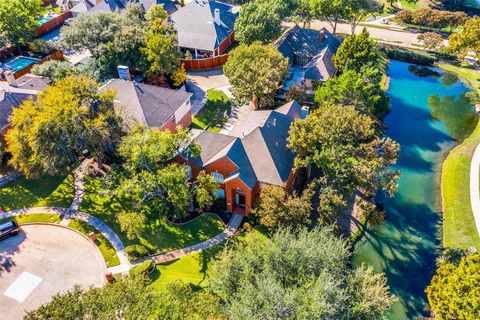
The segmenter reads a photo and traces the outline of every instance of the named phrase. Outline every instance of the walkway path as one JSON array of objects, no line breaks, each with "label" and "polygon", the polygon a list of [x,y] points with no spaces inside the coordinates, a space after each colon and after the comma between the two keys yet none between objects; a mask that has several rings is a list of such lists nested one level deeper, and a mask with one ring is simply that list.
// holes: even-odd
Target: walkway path
[{"label": "walkway path", "polygon": [[154,263],[157,264],[168,262],[182,257],[186,255],[192,254],[207,249],[211,248],[217,245],[229,237],[233,235],[242,222],[243,215],[238,214],[234,214],[230,220],[226,229],[222,232],[216,236],[210,239],[200,243],[184,248],[165,253],[160,254],[151,256]]},{"label": "walkway path", "polygon": [[480,235],[480,143],[476,148],[472,157],[471,165],[470,170],[470,198],[472,210],[478,234]]},{"label": "walkway path", "polygon": [[[120,265],[106,269],[113,274],[122,273],[127,272],[132,266],[126,255],[125,248],[121,240],[115,232],[106,224],[101,220],[91,215],[78,210],[83,199],[84,193],[84,179],[85,169],[92,160],[85,159],[76,170],[74,178],[75,190],[74,200],[69,208],[59,207],[39,207],[16,209],[2,213],[1,219],[26,214],[40,214],[44,213],[60,215],[62,219],[60,223],[62,225],[67,226],[72,219],[82,220],[90,225],[104,236],[112,245],[115,250],[120,261]],[[177,259],[186,255],[210,248],[218,244],[234,234],[241,223],[243,216],[238,214],[234,214],[229,222],[226,229],[215,237],[195,245],[165,253],[151,256],[155,264],[161,263]]]}]

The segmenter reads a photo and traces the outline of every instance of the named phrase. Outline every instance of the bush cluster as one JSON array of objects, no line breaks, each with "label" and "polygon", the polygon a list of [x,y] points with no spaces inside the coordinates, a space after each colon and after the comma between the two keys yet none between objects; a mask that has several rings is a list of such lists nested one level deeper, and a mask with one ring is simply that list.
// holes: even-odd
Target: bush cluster
[{"label": "bush cluster", "polygon": [[149,253],[147,249],[142,245],[131,245],[126,247],[126,253],[129,260],[130,261],[136,261],[140,259],[149,255]]}]

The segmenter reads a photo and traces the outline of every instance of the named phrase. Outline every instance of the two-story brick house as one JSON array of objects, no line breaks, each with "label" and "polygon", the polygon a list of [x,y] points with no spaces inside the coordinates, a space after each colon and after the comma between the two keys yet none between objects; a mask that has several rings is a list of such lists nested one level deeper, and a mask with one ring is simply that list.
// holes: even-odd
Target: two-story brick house
[{"label": "two-story brick house", "polygon": [[201,153],[198,158],[188,159],[183,156],[177,156],[176,161],[182,163],[188,162],[192,169],[193,179],[202,170],[209,172],[220,184],[219,197],[225,199],[227,211],[240,213],[248,215],[251,211],[254,202],[265,184],[275,185],[290,189],[295,175],[292,169],[295,155],[287,146],[287,141],[290,125],[296,120],[302,118],[302,107],[297,103],[293,101],[275,110],[258,110],[251,113],[239,132],[238,136],[227,135],[206,131],[194,130],[194,140],[201,145]]}]

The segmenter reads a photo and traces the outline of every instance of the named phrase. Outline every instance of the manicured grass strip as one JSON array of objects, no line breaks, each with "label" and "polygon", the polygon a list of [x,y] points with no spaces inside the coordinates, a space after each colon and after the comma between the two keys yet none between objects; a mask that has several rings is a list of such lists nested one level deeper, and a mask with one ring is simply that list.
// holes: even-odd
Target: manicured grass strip
[{"label": "manicured grass strip", "polygon": [[95,243],[99,249],[108,267],[116,266],[120,264],[120,261],[117,255],[115,250],[109,241],[99,232],[87,223],[81,220],[74,219],[70,221],[68,225],[69,227],[74,229],[78,231],[87,236],[92,232],[95,232],[96,239]]},{"label": "manicured grass strip", "polygon": [[[212,261],[222,252],[229,240],[228,240],[214,247],[204,251],[183,257],[177,260],[164,264],[156,266],[156,270],[151,275],[154,280],[152,284],[156,289],[161,290],[165,288],[170,282],[179,280],[185,283],[194,285],[200,287],[205,287],[207,284],[210,276]],[[232,239],[232,241],[243,241],[248,237],[266,237],[267,231],[265,227],[260,227],[252,230],[252,231]]]},{"label": "manicured grass strip", "polygon": [[13,217],[0,220],[0,224],[2,222],[10,221],[12,220],[20,224],[31,223],[53,223],[57,224],[61,221],[59,215],[55,214],[31,213],[32,214],[28,214],[16,216]]},{"label": "manicured grass strip", "polygon": [[470,202],[470,187],[469,189],[471,159],[475,149],[480,142],[480,124],[478,124],[474,133],[461,144],[452,150],[443,164],[442,175],[442,189],[444,216],[443,223],[444,247],[466,248],[473,246],[480,250],[480,241],[475,224]]},{"label": "manicured grass strip", "polygon": [[74,197],[74,185],[72,175],[65,177],[45,177],[39,180],[28,180],[22,177],[15,180],[0,188],[0,206],[6,211],[28,207],[50,206],[63,207],[69,207]]},{"label": "manicured grass strip", "polygon": [[[475,149],[480,142],[480,122],[472,135],[461,144],[452,150],[443,164],[442,173],[442,185],[443,207],[444,211],[443,232],[444,246],[448,247],[467,248],[473,246],[480,250],[480,238],[476,229],[470,202],[470,186],[469,188],[471,159]],[[473,89],[480,93],[480,74],[477,70],[446,64],[439,64],[439,67],[456,74]]]},{"label": "manicured grass strip", "polygon": [[144,229],[140,236],[134,239],[128,239],[125,234],[121,229],[116,218],[116,214],[124,210],[119,202],[107,196],[99,194],[102,188],[99,179],[86,177],[85,190],[85,195],[80,210],[93,215],[99,218],[110,226],[117,234],[123,242],[125,246],[133,244],[142,244],[152,253],[164,252],[182,248],[188,246],[207,240],[211,238],[224,230],[226,226],[218,216],[211,214],[204,214],[184,224],[171,224],[164,218],[156,218],[150,217],[145,224]]},{"label": "manicured grass strip", "polygon": [[220,132],[221,128],[226,121],[226,119],[224,116],[226,111],[230,110],[231,106],[230,101],[223,91],[217,90],[212,89],[207,91],[207,101],[204,107],[200,110],[198,114],[193,117],[192,122],[192,127],[199,129],[206,129],[207,126],[209,126],[208,130],[214,132]]}]

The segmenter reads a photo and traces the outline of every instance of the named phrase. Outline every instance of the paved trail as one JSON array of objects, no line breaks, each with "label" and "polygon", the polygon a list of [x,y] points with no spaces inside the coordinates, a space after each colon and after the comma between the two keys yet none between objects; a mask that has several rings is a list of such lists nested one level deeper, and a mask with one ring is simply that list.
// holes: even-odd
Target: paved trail
[{"label": "paved trail", "polygon": [[471,165],[470,170],[470,198],[472,210],[474,217],[474,219],[479,237],[480,235],[480,176],[479,178],[480,172],[480,143],[476,148],[476,149],[472,157]]},{"label": "paved trail", "polygon": [[[16,209],[2,213],[2,219],[25,214],[40,214],[44,213],[53,214],[58,214],[62,219],[60,225],[68,226],[69,222],[73,219],[81,220],[86,222],[103,235],[112,245],[115,250],[120,261],[120,265],[106,269],[114,274],[127,272],[132,266],[126,255],[124,244],[115,232],[106,224],[101,220],[87,213],[78,211],[84,195],[84,188],[85,178],[84,180],[85,169],[92,160],[86,159],[76,170],[74,176],[75,191],[74,200],[69,208],[59,207],[39,207]],[[192,246],[152,256],[152,260],[157,264],[177,259],[184,256],[210,248],[218,244],[234,234],[237,229],[240,225],[243,218],[242,215],[235,214],[232,217],[226,229],[216,236],[210,239]]]}]

